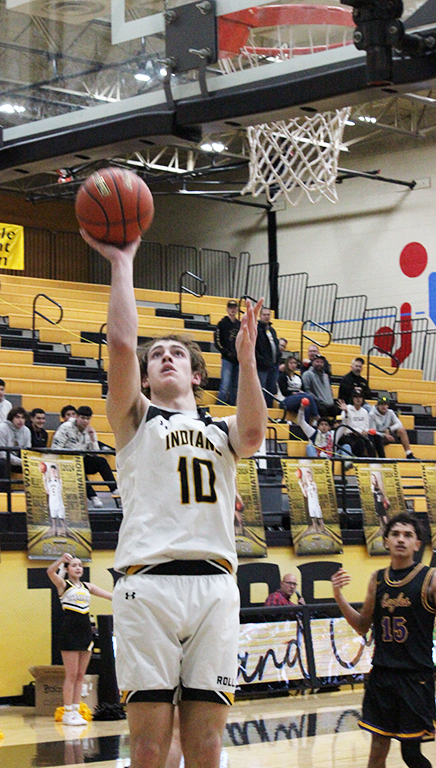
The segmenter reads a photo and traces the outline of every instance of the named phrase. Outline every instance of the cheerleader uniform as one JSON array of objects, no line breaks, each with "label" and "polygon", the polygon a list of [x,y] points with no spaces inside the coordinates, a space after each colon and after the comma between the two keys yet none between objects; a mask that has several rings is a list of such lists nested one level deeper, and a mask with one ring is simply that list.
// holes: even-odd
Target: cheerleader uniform
[{"label": "cheerleader uniform", "polygon": [[93,647],[92,630],[89,613],[90,599],[91,596],[88,587],[82,582],[77,586],[66,578],[66,589],[60,597],[61,602],[64,613],[64,618],[62,628],[60,634],[60,651],[91,651]]}]

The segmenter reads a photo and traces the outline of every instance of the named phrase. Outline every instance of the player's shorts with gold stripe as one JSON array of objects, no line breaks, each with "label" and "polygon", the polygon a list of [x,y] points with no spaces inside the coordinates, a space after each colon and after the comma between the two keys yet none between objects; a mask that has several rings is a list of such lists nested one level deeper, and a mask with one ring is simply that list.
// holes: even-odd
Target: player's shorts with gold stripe
[{"label": "player's shorts with gold stripe", "polygon": [[148,701],[175,702],[179,699],[217,702],[228,705],[233,703],[238,664],[239,618],[239,592],[234,578],[221,563],[210,561],[172,561],[156,566],[133,567],[128,574],[119,579],[114,589],[113,604],[117,644],[116,663],[118,685],[124,691],[123,700],[127,702]]}]

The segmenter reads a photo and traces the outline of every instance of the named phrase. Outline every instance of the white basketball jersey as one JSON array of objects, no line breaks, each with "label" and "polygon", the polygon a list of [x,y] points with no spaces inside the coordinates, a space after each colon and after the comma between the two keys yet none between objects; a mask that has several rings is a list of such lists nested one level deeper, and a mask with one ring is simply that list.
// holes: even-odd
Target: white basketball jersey
[{"label": "white basketball jersey", "polygon": [[237,566],[234,531],[234,520],[236,460],[229,446],[227,421],[214,422],[208,414],[201,414],[199,419],[187,414],[170,412],[150,405],[133,439],[117,453],[117,479],[123,503],[123,516],[115,558],[115,569],[122,572],[132,565],[155,564],[177,559],[227,559],[236,572]]}]

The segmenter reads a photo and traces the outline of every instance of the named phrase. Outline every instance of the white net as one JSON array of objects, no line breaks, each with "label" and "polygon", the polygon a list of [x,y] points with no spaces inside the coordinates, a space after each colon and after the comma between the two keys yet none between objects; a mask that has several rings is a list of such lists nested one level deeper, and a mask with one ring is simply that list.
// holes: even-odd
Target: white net
[{"label": "white net", "polygon": [[334,203],[338,200],[335,181],[338,173],[338,161],[345,124],[350,114],[350,107],[334,112],[318,113],[313,116],[251,126],[246,130],[250,148],[249,180],[241,194],[251,193],[255,197],[265,192],[269,202],[273,203],[282,194],[292,206],[297,204],[304,193],[313,204],[323,197]]}]

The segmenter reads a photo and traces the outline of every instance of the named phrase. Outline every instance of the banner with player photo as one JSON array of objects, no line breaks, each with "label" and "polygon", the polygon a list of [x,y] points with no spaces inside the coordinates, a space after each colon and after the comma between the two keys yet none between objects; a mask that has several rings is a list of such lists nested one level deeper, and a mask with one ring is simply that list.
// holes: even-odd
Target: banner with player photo
[{"label": "banner with player photo", "polygon": [[398,465],[397,463],[355,463],[354,467],[358,480],[360,497],[363,514],[363,526],[368,554],[372,556],[381,555],[386,555],[386,550],[383,541],[383,535],[384,527],[390,518],[397,514],[407,511],[405,504]]},{"label": "banner with player photo", "polygon": [[421,465],[428,515],[431,535],[432,549],[436,550],[436,464],[428,462],[423,462]]},{"label": "banner with player photo", "polygon": [[266,540],[262,514],[256,462],[252,459],[239,460],[237,467],[237,497],[235,503],[235,514],[234,521],[235,527],[236,549],[239,558],[267,557]]},{"label": "banner with player photo", "polygon": [[26,506],[28,537],[28,558],[33,559],[56,559],[66,551],[86,562],[91,559],[92,543],[87,503],[85,477],[82,456],[61,454],[45,454],[29,451],[21,451],[26,501]]},{"label": "banner with player photo", "polygon": [[282,459],[282,466],[289,499],[291,528],[293,543],[296,555],[331,554],[338,554],[342,552],[342,541],[331,462],[325,459]]}]

